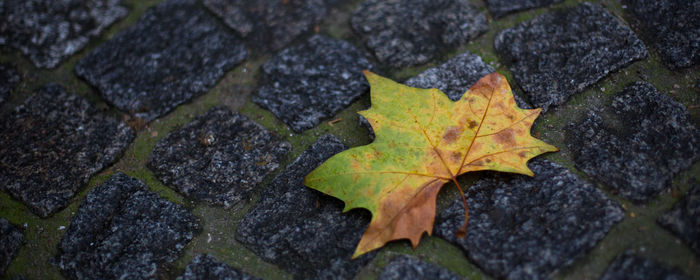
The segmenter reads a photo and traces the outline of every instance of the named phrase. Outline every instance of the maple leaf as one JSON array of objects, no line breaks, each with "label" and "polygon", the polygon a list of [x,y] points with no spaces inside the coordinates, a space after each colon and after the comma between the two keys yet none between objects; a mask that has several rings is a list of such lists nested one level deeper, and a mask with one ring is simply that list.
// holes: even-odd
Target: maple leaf
[{"label": "maple leaf", "polygon": [[[546,152],[557,151],[557,148],[531,136],[530,128],[542,109],[525,110],[517,107],[510,87],[503,75],[492,73],[482,78],[468,90],[460,100],[453,102],[439,89],[423,89],[408,87],[365,70],[365,75],[371,86],[371,108],[358,113],[368,119],[376,135],[375,140],[371,144],[350,149],[335,155],[306,176],[305,185],[345,201],[344,212],[354,208],[365,208],[372,212],[372,219],[352,258],[383,246],[388,240],[409,239],[415,249],[424,231],[431,235],[435,216],[436,195],[445,183],[452,182],[458,186],[466,209],[466,199],[455,177],[470,171],[489,170],[534,175],[526,164],[529,159]],[[465,210],[465,223],[460,231],[464,237],[469,212]]]}]

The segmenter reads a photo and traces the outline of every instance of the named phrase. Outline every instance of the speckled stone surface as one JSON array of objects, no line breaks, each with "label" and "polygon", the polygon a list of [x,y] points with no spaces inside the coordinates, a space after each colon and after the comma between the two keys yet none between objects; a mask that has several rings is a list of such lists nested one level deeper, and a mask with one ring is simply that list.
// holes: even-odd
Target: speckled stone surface
[{"label": "speckled stone surface", "polygon": [[220,262],[210,255],[199,254],[188,264],[183,274],[176,279],[179,280],[252,280],[256,280],[259,278],[254,277],[229,266],[227,264]]},{"label": "speckled stone surface", "polygon": [[323,135],[292,163],[267,186],[256,205],[247,213],[238,226],[236,238],[263,259],[274,264],[294,274],[295,278],[308,279],[351,279],[359,269],[373,259],[376,253],[366,254],[354,260],[350,260],[353,252],[369,222],[369,212],[354,210],[342,214],[343,206],[342,201],[325,195],[303,185],[304,176],[331,156],[348,148],[332,135]]},{"label": "speckled stone surface", "polygon": [[700,64],[700,1],[676,0],[665,1],[647,0],[627,0],[622,3],[627,4],[628,12],[636,18],[634,24],[640,28],[646,42],[660,53],[665,63],[672,69],[688,67]]},{"label": "speckled stone surface", "polygon": [[570,264],[576,259],[592,249],[624,215],[622,208],[615,202],[605,196],[603,192],[566,169],[554,163],[544,160],[534,159],[528,165],[535,175],[534,177],[491,172],[491,176],[480,180],[469,188],[467,197],[470,216],[466,238],[457,238],[456,231],[464,223],[464,211],[461,199],[457,199],[454,203],[439,215],[435,225],[436,235],[462,248],[470,260],[493,277],[509,279],[531,279],[546,278],[550,273]]},{"label": "speckled stone surface", "polygon": [[631,62],[645,57],[647,53],[645,46],[630,29],[599,4],[584,3],[571,8],[557,10],[540,15],[513,28],[505,29],[496,37],[494,45],[502,59],[512,72],[516,82],[523,88],[531,104],[537,107],[542,107],[545,111],[551,106],[563,104],[572,96],[598,81],[610,73],[623,67]]},{"label": "speckled stone surface", "polygon": [[167,0],[150,9],[134,24],[113,37],[80,60],[75,68],[76,74],[98,89],[103,98],[124,112],[146,120],[152,120],[169,112],[177,106],[209,90],[224,74],[246,58],[247,53],[243,45],[228,28],[221,24],[198,4],[196,0]]},{"label": "speckled stone surface", "polygon": [[162,277],[164,268],[174,261],[187,243],[191,240],[199,227],[194,218],[184,207],[165,200],[149,190],[143,183],[122,173],[116,173],[106,182],[90,191],[81,204],[68,229],[59,244],[59,253],[56,259],[58,266],[67,278],[78,279],[154,279],[158,276]]},{"label": "speckled stone surface", "polygon": [[233,112],[225,107],[213,107],[183,127],[171,133],[156,144],[149,158],[147,165],[161,182],[194,200],[203,200],[213,204],[228,208],[249,198],[251,193],[267,174],[277,169],[280,161],[291,148],[290,144],[282,141],[258,124],[244,116]]},{"label": "speckled stone surface", "polygon": [[599,280],[643,280],[652,279],[675,280],[690,280],[691,278],[685,275],[679,270],[672,268],[653,260],[638,256],[632,251],[627,251],[617,256],[609,266]]},{"label": "speckled stone surface", "polygon": [[321,20],[327,14],[327,6],[325,0],[293,0],[289,1],[271,0],[259,0],[255,1],[243,0],[204,0],[203,2],[209,9],[223,20],[226,24],[258,49],[268,51],[276,51],[283,48],[302,35],[309,33]]},{"label": "speckled stone surface", "polygon": [[494,17],[498,18],[506,15],[512,13],[520,11],[535,8],[542,7],[556,3],[564,1],[562,0],[485,0],[489,11]]},{"label": "speckled stone surface", "polygon": [[89,1],[73,0],[5,0],[0,5],[0,45],[8,45],[21,51],[39,68],[53,68],[66,59],[84,48],[92,37],[98,36],[101,32],[113,23],[127,15],[127,10],[120,0],[93,0]]},{"label": "speckled stone surface", "polygon": [[3,218],[0,218],[0,276],[3,276],[9,265],[12,261],[14,257],[18,252],[24,238],[23,234],[7,220]]},{"label": "speckled stone surface", "polygon": [[668,212],[660,216],[657,221],[660,225],[671,231],[676,236],[688,244],[699,257],[700,255],[700,186],[696,181],[695,184],[681,200]]},{"label": "speckled stone surface", "polygon": [[352,27],[380,62],[396,68],[422,64],[434,58],[446,49],[463,44],[483,33],[488,29],[486,16],[465,0],[367,0],[361,4],[353,14],[351,20]]},{"label": "speckled stone surface", "polygon": [[568,124],[565,130],[566,142],[573,155],[574,162],[578,168],[599,182],[618,192],[620,196],[638,203],[644,202],[656,196],[667,187],[674,174],[691,166],[700,156],[700,131],[693,124],[685,107],[668,96],[658,91],[650,84],[643,82],[637,82],[626,86],[623,90],[615,95],[611,107],[600,111],[590,111],[583,120]]},{"label": "speckled stone surface", "polygon": [[338,112],[346,107],[369,89],[369,85],[361,71],[374,68],[360,51],[347,42],[319,35],[315,35],[303,44],[288,48],[271,58],[262,66],[263,76],[260,87],[252,100],[256,103],[272,112],[276,117],[284,122],[296,132],[302,132],[319,124],[322,119],[330,118]]},{"label": "speckled stone surface", "polygon": [[134,131],[123,123],[99,112],[84,98],[68,93],[60,85],[50,84],[39,89],[12,113],[6,118],[0,119],[0,183],[0,188],[25,204],[36,214],[42,217],[46,217],[63,208],[88,181],[92,175],[114,162],[134,138]]},{"label": "speckled stone surface", "polygon": [[394,257],[385,267],[379,277],[380,280],[456,280],[461,279],[459,276],[442,267],[416,259],[417,258],[401,255],[400,256]]},{"label": "speckled stone surface", "polygon": [[0,64],[0,105],[2,105],[9,96],[9,94],[14,87],[21,81],[21,77],[19,73],[13,65],[7,64]]}]

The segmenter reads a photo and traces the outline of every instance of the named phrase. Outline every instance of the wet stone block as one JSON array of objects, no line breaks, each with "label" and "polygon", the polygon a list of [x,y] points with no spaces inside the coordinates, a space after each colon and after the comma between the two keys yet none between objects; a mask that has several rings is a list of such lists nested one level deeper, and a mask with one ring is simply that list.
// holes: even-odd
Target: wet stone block
[{"label": "wet stone block", "polygon": [[664,1],[646,0],[627,0],[628,11],[638,20],[634,24],[639,26],[647,42],[659,52],[667,65],[672,69],[687,67],[700,64],[700,19],[700,2],[683,0]]},{"label": "wet stone block", "polygon": [[351,20],[351,26],[373,52],[379,61],[396,68],[422,64],[434,58],[446,49],[465,43],[483,33],[488,29],[486,15],[464,0],[367,0],[353,14]]},{"label": "wet stone block", "polygon": [[572,8],[553,11],[522,23],[514,28],[506,29],[497,36],[494,43],[496,50],[513,73],[516,81],[524,90],[532,105],[542,108],[546,111],[550,106],[563,104],[571,96],[583,90],[609,74],[631,62],[645,57],[647,53],[644,45],[631,30],[604,8],[597,4],[584,3]]},{"label": "wet stone block", "polygon": [[163,183],[192,199],[206,201],[210,203],[228,208],[249,198],[252,191],[264,178],[268,173],[277,169],[280,161],[291,148],[290,144],[282,141],[258,124],[244,116],[233,112],[225,107],[214,107],[185,126],[171,133],[156,144],[147,165]]},{"label": "wet stone block", "polygon": [[667,187],[674,174],[691,166],[700,156],[700,131],[693,124],[685,107],[668,96],[659,92],[650,84],[643,82],[637,82],[627,86],[613,98],[612,106],[600,112],[590,111],[583,120],[568,124],[565,130],[566,142],[573,155],[574,162],[578,168],[599,182],[618,192],[620,196],[637,203],[645,202],[654,197]]},{"label": "wet stone block", "polygon": [[152,120],[167,113],[177,106],[205,92],[216,83],[223,74],[244,60],[247,53],[242,43],[224,26],[202,9],[195,0],[167,0],[154,8],[148,9],[138,22],[118,34],[80,60],[76,66],[76,73],[98,89],[103,98],[124,112],[146,120]]},{"label": "wet stone block", "polygon": [[700,255],[700,186],[696,183],[680,201],[668,212],[659,217],[657,221],[658,223],[672,232],[679,238],[688,244],[694,251],[698,255]]},{"label": "wet stone block", "polygon": [[200,254],[195,257],[187,266],[183,275],[179,276],[176,280],[251,280],[257,280],[258,278],[254,277],[229,266],[227,264],[220,262],[213,257],[209,255]]},{"label": "wet stone block", "polygon": [[18,252],[24,238],[23,234],[7,220],[3,218],[0,218],[0,276],[3,276],[6,270],[14,257]]},{"label": "wet stone block", "polygon": [[39,68],[53,68],[72,55],[84,48],[92,37],[98,36],[101,32],[113,23],[126,16],[127,10],[120,0],[94,0],[90,1],[74,0],[6,0],[1,3],[0,10],[0,45],[8,45],[21,51]]},{"label": "wet stone block", "polygon": [[603,280],[639,280],[654,279],[677,280],[690,280],[691,278],[685,275],[679,270],[667,266],[658,262],[635,255],[632,251],[628,251],[619,255],[618,255],[608,267],[600,279]]},{"label": "wet stone block", "polygon": [[542,7],[550,5],[554,3],[562,2],[564,0],[485,0],[489,11],[494,17],[499,18],[511,13],[529,9]]},{"label": "wet stone block", "polygon": [[379,277],[380,280],[390,280],[394,279],[413,280],[458,280],[462,278],[446,269],[433,264],[422,261],[412,257],[402,255],[392,259],[383,270]]},{"label": "wet stone block", "polygon": [[8,98],[9,94],[16,84],[20,82],[21,78],[20,74],[17,71],[14,66],[7,64],[0,64],[0,106]]},{"label": "wet stone block", "polygon": [[369,89],[369,85],[363,75],[362,70],[374,68],[359,50],[347,42],[318,35],[314,35],[306,43],[286,49],[267,61],[262,67],[263,75],[262,86],[252,98],[254,102],[267,109],[298,133],[318,125],[322,119],[331,117],[344,108]]},{"label": "wet stone block", "polygon": [[604,195],[603,192],[566,169],[550,161],[534,159],[528,165],[535,175],[534,177],[501,173],[495,173],[471,186],[466,194],[470,217],[465,238],[458,238],[455,233],[464,221],[464,211],[461,199],[457,199],[454,203],[439,215],[436,224],[436,234],[460,247],[470,259],[491,276],[508,279],[533,279],[546,278],[550,273],[570,264],[576,259],[592,249],[625,214],[619,205]]},{"label": "wet stone block", "polygon": [[245,216],[238,226],[236,238],[263,259],[274,264],[294,274],[296,278],[309,279],[351,279],[359,269],[373,259],[376,253],[366,254],[354,260],[350,260],[353,252],[369,222],[369,213],[356,210],[342,213],[343,205],[341,201],[307,187],[302,183],[305,176],[327,159],[347,148],[334,136],[324,135],[275,178],[262,193],[259,201]]},{"label": "wet stone block", "polygon": [[59,244],[59,253],[56,259],[59,267],[67,278],[78,279],[153,279],[162,274],[165,267],[176,259],[183,248],[191,240],[199,227],[194,218],[185,208],[161,198],[150,190],[140,181],[121,173],[116,173],[108,181],[89,192],[81,204],[68,229]]},{"label": "wet stone block", "polygon": [[215,14],[221,18],[225,23],[258,49],[266,51],[276,51],[283,48],[300,36],[311,31],[323,18],[327,11],[327,6],[324,0],[293,0],[289,1],[269,0],[250,1],[246,0],[203,0],[204,4]]},{"label": "wet stone block", "polygon": [[61,86],[50,84],[39,89],[12,113],[7,117],[0,120],[0,183],[0,188],[25,204],[36,214],[42,217],[46,217],[63,208],[88,181],[92,175],[114,162],[133,139],[135,135],[133,130],[120,121],[100,113],[84,98],[68,93]]}]

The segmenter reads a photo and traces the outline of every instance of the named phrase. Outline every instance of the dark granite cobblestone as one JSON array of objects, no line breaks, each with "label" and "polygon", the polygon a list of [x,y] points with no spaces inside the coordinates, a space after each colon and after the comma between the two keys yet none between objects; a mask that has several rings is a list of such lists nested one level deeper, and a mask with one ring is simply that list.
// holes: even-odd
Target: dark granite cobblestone
[{"label": "dark granite cobblestone", "polygon": [[690,280],[691,278],[685,275],[679,270],[669,267],[656,261],[638,256],[632,251],[628,251],[619,255],[618,255],[608,267],[605,272],[601,277],[600,280],[643,280],[652,279],[675,280]]},{"label": "dark granite cobblestone", "polygon": [[457,46],[475,38],[488,29],[486,15],[464,0],[367,0],[354,12],[351,21],[352,28],[358,34],[380,62],[398,68],[426,63],[448,48]]},{"label": "dark granite cobblestone", "polygon": [[497,278],[514,279],[540,279],[561,268],[568,265],[592,249],[625,214],[619,205],[607,197],[598,189],[559,165],[545,160],[536,159],[527,164],[536,176],[495,174],[479,181],[470,187],[466,195],[470,215],[466,238],[456,237],[456,230],[464,223],[464,211],[461,199],[457,199],[450,207],[440,214],[436,222],[436,235],[445,239],[460,247],[471,260],[489,274]]},{"label": "dark granite cobblestone", "polygon": [[196,0],[167,0],[155,7],[150,9],[133,25],[113,37],[80,60],[75,68],[76,73],[98,89],[103,98],[124,112],[146,120],[151,120],[166,114],[177,106],[205,92],[215,84],[224,74],[246,58],[247,52],[241,42],[224,26],[199,6]]},{"label": "dark granite cobblestone", "polygon": [[293,273],[295,278],[310,279],[351,279],[359,269],[373,259],[376,253],[366,254],[354,260],[351,257],[364,231],[369,223],[368,213],[355,210],[342,214],[343,204],[340,200],[327,196],[303,185],[304,177],[328,158],[348,148],[332,135],[323,135],[280,174],[276,176],[263,192],[259,201],[245,216],[238,226],[236,238],[263,259]]},{"label": "dark granite cobblestone", "polygon": [[58,266],[66,276],[72,279],[154,279],[158,276],[162,276],[164,268],[176,259],[184,247],[194,236],[199,227],[192,215],[183,207],[161,198],[150,190],[140,181],[121,173],[116,173],[108,181],[89,192],[81,204],[68,229],[59,244],[59,253],[57,257]]},{"label": "dark granite cobblestone", "polygon": [[645,46],[630,29],[599,4],[584,3],[572,8],[557,10],[540,15],[513,28],[503,30],[496,38],[494,44],[495,48],[512,72],[517,84],[523,88],[531,104],[547,111],[549,107],[562,104],[575,94],[580,92],[609,74],[636,60],[643,58],[647,53]]},{"label": "dark granite cobblestone", "polygon": [[3,218],[0,218],[0,277],[2,277],[15,256],[18,252],[24,238],[23,234],[7,220]]},{"label": "dark granite cobblestone", "polygon": [[561,2],[564,0],[485,0],[489,11],[494,17],[499,18],[508,14],[524,10],[546,6],[555,3]]},{"label": "dark granite cobblestone", "polygon": [[98,36],[103,30],[121,18],[125,17],[128,11],[121,0],[93,0],[89,1],[75,0],[5,0],[0,5],[0,45],[8,45],[20,50],[39,68],[53,68],[72,55],[84,48],[92,37]]},{"label": "dark granite cobblestone", "polygon": [[383,280],[389,280],[393,279],[398,280],[457,280],[462,278],[446,269],[430,263],[425,262],[409,256],[402,255],[393,258],[384,268],[378,279]]},{"label": "dark granite cobblestone", "polygon": [[171,133],[156,144],[149,158],[147,165],[163,183],[192,199],[205,201],[228,208],[248,199],[251,193],[267,174],[277,169],[280,161],[292,147],[289,143],[281,141],[263,127],[244,116],[233,112],[225,107],[214,107],[181,128]]},{"label": "dark granite cobblestone", "polygon": [[668,212],[659,217],[657,221],[662,226],[670,230],[676,236],[688,244],[693,251],[700,257],[700,186],[696,181],[695,184],[679,202]]},{"label": "dark granite cobblestone", "polygon": [[204,4],[214,13],[222,19],[225,23],[258,49],[266,51],[276,51],[283,48],[305,33],[309,33],[321,20],[326,14],[328,8],[325,0],[290,0],[286,1],[274,0],[259,0],[255,1],[243,0],[203,0]]},{"label": "dark granite cobblestone", "polygon": [[210,255],[199,254],[188,264],[183,274],[175,280],[258,280],[258,278],[249,275],[236,269],[231,267],[224,263],[220,262]]},{"label": "dark granite cobblestone", "polygon": [[627,4],[627,9],[636,19],[636,24],[640,26],[646,41],[659,52],[668,66],[672,69],[688,67],[700,64],[700,1],[686,0],[672,0],[668,1],[648,0],[627,0],[622,3]]},{"label": "dark granite cobblestone", "polygon": [[16,85],[21,81],[21,77],[19,73],[13,65],[7,64],[0,64],[0,106],[5,102],[3,101],[8,100],[9,94]]},{"label": "dark granite cobblestone", "polygon": [[614,97],[611,107],[602,111],[597,108],[589,112],[583,120],[568,124],[566,128],[566,142],[573,155],[573,159],[577,167],[597,181],[617,191],[623,197],[638,203],[645,202],[654,197],[667,188],[674,174],[690,167],[700,156],[700,131],[693,124],[685,107],[668,96],[660,92],[647,82],[636,82],[627,86]]},{"label": "dark granite cobblestone", "polygon": [[0,188],[25,204],[36,214],[42,217],[46,217],[63,208],[88,181],[92,175],[114,162],[134,138],[134,131],[123,123],[99,112],[84,98],[68,93],[60,85],[50,84],[39,89],[12,113],[0,121],[0,183]]},{"label": "dark granite cobblestone", "polygon": [[252,99],[256,103],[269,110],[278,118],[284,122],[296,132],[302,132],[319,124],[321,120],[332,116],[346,107],[369,89],[369,85],[361,71],[374,68],[360,51],[347,42],[319,35],[315,35],[305,43],[288,48],[268,60],[262,67],[263,74],[262,85]]}]

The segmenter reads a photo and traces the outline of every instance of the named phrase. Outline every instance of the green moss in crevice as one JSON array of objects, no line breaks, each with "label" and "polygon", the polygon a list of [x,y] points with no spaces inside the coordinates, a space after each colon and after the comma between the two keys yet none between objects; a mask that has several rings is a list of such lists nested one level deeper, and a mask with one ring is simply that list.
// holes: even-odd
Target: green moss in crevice
[{"label": "green moss in crevice", "polygon": [[625,218],[611,230],[593,250],[578,260],[573,267],[565,268],[554,277],[560,279],[589,279],[598,278],[617,255],[629,249],[641,249],[644,256],[654,259],[668,265],[681,269],[688,275],[700,275],[699,259],[686,244],[676,238],[673,234],[656,223],[657,218],[668,211],[685,193],[690,187],[689,179],[700,173],[700,163],[695,163],[692,168],[681,173],[674,179],[670,191],[664,192],[656,198],[645,204],[634,204],[613,195],[608,195],[618,201],[625,210]]},{"label": "green moss in crevice", "polygon": [[419,245],[414,250],[407,240],[393,241],[382,247],[373,261],[361,270],[355,278],[358,279],[377,279],[386,265],[395,257],[401,255],[409,255],[426,262],[434,264],[447,269],[467,279],[493,279],[486,275],[477,267],[469,262],[461,250],[448,242],[436,237],[432,237],[424,235]]},{"label": "green moss in crevice", "polygon": [[180,274],[184,270],[186,265],[198,254],[209,254],[221,261],[252,275],[266,279],[292,279],[291,275],[281,270],[272,264],[265,262],[239,242],[235,238],[237,226],[243,216],[253,204],[249,201],[240,206],[229,209],[224,209],[220,207],[214,207],[201,203],[196,207],[192,211],[194,215],[200,218],[201,231],[187,246],[184,250],[182,255],[174,264],[174,272],[173,277]]}]

